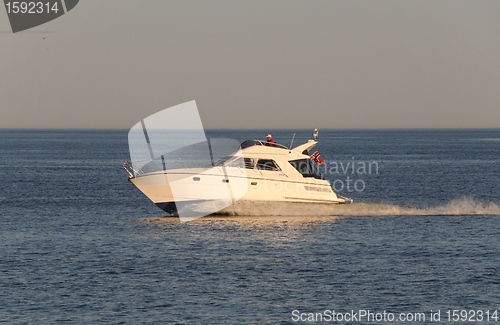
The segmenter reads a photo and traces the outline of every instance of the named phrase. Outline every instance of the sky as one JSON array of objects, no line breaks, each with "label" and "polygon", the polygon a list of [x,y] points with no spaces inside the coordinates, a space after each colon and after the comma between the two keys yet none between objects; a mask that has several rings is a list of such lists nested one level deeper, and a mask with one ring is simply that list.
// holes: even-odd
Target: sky
[{"label": "sky", "polygon": [[318,1],[250,1],[82,0],[73,10],[55,20],[22,32],[12,33],[6,11],[0,7],[0,128],[130,128],[142,119],[163,109],[192,100],[196,101],[204,127],[213,129],[378,128],[500,128],[500,1],[401,1]]}]

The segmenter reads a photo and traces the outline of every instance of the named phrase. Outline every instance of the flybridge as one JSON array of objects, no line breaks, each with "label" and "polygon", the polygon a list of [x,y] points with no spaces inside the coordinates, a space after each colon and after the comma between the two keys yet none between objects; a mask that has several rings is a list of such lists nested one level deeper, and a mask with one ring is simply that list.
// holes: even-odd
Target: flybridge
[{"label": "flybridge", "polygon": [[241,149],[244,149],[253,146],[267,146],[275,148],[286,149],[284,150],[288,150],[290,149],[285,146],[280,144],[257,140],[246,140],[240,145]]},{"label": "flybridge", "polygon": [[309,156],[308,151],[310,150],[318,143],[315,138],[315,140],[310,140],[307,142],[294,148],[289,149],[289,148],[285,146],[280,144],[257,140],[247,140],[243,142],[240,146],[241,149],[250,148],[248,147],[257,146],[261,146],[290,150],[301,153]]}]

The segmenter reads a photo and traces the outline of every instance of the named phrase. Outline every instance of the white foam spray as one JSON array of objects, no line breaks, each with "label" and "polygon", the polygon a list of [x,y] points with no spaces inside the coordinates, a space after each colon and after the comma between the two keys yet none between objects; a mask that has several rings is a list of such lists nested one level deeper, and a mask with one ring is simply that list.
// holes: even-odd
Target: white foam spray
[{"label": "white foam spray", "polygon": [[450,216],[477,215],[500,215],[500,205],[495,203],[483,203],[475,200],[469,197],[462,198],[453,200],[443,205],[427,208],[420,208],[406,207],[397,205],[369,203],[357,203],[341,205],[336,205],[309,203],[272,202],[268,201],[258,203],[247,201],[239,201],[232,205],[218,212],[219,215],[240,216],[437,216],[446,215]]}]

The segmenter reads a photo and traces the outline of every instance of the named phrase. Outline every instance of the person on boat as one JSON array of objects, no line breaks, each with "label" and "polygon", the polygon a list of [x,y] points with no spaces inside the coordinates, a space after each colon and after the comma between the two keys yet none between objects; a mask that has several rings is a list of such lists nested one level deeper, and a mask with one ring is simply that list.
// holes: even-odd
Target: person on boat
[{"label": "person on boat", "polygon": [[267,141],[266,145],[269,146],[274,146],[274,142],[275,143],[273,139],[272,138],[271,134],[268,134],[267,137]]}]

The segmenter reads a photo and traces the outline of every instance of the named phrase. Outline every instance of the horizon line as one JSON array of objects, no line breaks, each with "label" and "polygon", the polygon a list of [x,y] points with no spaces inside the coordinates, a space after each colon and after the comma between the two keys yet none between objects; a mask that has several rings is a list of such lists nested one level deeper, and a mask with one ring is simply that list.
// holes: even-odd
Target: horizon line
[{"label": "horizon line", "polygon": [[[500,130],[500,127],[388,127],[358,128],[354,127],[352,128],[318,128],[318,130]],[[13,127],[11,128],[0,128],[0,130],[130,130],[130,128],[108,128],[90,127],[86,128],[84,127],[80,128],[62,127]],[[252,130],[313,130],[316,128],[287,128],[277,127],[272,129],[270,128],[204,128],[204,130],[225,130],[232,131],[239,130],[237,131]]]}]

